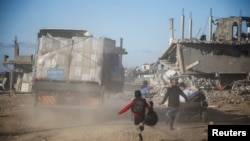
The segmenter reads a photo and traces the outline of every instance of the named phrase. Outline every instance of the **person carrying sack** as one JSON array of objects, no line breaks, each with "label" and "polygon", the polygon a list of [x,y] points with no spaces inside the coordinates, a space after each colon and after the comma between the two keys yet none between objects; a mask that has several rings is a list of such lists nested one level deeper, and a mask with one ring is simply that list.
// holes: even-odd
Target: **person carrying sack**
[{"label": "person carrying sack", "polygon": [[164,96],[162,100],[159,104],[159,105],[163,105],[168,99],[168,107],[166,109],[167,124],[169,124],[169,128],[170,130],[174,130],[173,125],[176,118],[177,112],[178,114],[180,103],[180,96],[182,96],[186,101],[187,102],[189,101],[187,96],[184,93],[178,86],[178,80],[176,79],[170,79],[171,88],[170,86],[167,90],[167,91]]},{"label": "person carrying sack", "polygon": [[125,112],[131,109],[133,116],[134,126],[135,124],[138,139],[140,140],[138,141],[143,141],[142,132],[144,129],[144,123],[146,111],[146,109],[151,110],[152,110],[152,107],[147,103],[145,99],[141,97],[141,93],[140,90],[136,90],[135,93],[135,98],[130,102],[122,108],[120,110],[118,113],[118,115],[120,115]]}]

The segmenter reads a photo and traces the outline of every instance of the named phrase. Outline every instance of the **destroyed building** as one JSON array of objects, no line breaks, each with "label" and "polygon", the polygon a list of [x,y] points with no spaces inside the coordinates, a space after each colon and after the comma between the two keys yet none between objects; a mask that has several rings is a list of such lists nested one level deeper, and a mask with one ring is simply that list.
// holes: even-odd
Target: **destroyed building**
[{"label": "destroyed building", "polygon": [[[181,33],[181,39],[174,39],[173,28],[173,19],[170,19],[170,44],[166,51],[160,56],[159,61],[160,64],[164,64],[166,66],[170,69],[178,71],[178,77],[181,77],[186,80],[189,85],[193,85],[200,88],[209,88],[222,90],[228,87],[232,88],[236,85],[244,85],[249,84],[250,68],[249,66],[250,62],[250,17],[234,16],[225,18],[215,19],[211,15],[209,18],[209,32],[208,39],[206,39],[206,35],[202,35],[200,39],[192,38],[192,19],[190,19],[189,24],[189,38],[184,40],[184,28],[182,28]],[[182,27],[184,27],[184,16],[182,16]],[[216,26],[215,30],[213,33],[212,28],[214,26]]]},{"label": "destroyed building", "polygon": [[5,84],[3,84],[5,88],[4,89],[3,91],[12,93],[14,92],[18,92],[27,93],[31,92],[32,82],[32,65],[33,55],[27,56],[29,55],[20,55],[20,47],[16,37],[15,36],[14,47],[14,59],[12,60],[9,59],[9,55],[4,55],[4,59],[3,63],[2,63],[4,67],[8,69],[10,71],[3,72],[1,73],[1,77],[5,78],[6,80]]}]

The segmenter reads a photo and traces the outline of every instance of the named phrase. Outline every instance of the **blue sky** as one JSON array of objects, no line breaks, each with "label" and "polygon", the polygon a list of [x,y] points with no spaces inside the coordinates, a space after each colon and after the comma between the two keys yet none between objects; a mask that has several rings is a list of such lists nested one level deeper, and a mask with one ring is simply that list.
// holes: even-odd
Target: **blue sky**
[{"label": "blue sky", "polygon": [[[210,12],[210,8],[212,8],[212,15],[216,18],[241,15],[244,16],[250,16],[250,0],[0,0],[0,61],[2,62],[3,54],[7,54],[11,55],[13,52],[13,45],[14,37],[17,36],[21,49],[20,53],[24,55],[28,55],[32,54],[37,46],[37,34],[39,29],[46,28],[86,29],[96,37],[108,37],[115,40],[118,47],[120,38],[123,38],[123,46],[129,54],[124,56],[123,63],[125,67],[133,67],[142,65],[144,63],[155,63],[168,46],[169,40],[169,19],[174,17],[175,38],[180,38],[180,21],[183,9],[185,18],[185,38],[187,38],[188,30],[188,21],[190,17],[190,13],[192,13],[193,27],[193,36],[195,36],[201,28],[199,35],[208,33],[208,27],[207,23]],[[0,66],[0,72],[4,68]]]}]

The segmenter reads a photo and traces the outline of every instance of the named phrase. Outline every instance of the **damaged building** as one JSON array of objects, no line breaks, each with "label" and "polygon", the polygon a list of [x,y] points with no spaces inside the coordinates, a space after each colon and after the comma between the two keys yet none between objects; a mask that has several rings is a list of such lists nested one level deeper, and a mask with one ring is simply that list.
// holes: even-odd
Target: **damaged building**
[{"label": "damaged building", "polygon": [[19,48],[20,50],[20,47],[16,37],[15,36],[14,47],[14,56],[13,60],[10,60],[8,55],[4,55],[4,60],[3,64],[5,68],[9,70],[10,71],[2,72],[0,78],[0,83],[2,78],[3,79],[6,81],[3,83],[2,84],[2,90],[3,92],[14,93],[16,92],[21,93],[30,93],[32,88],[32,65],[33,55],[28,56],[26,55],[20,55]]},{"label": "damaged building", "polygon": [[[178,77],[180,77],[190,85],[201,88],[222,90],[226,88],[230,88],[239,90],[243,85],[245,90],[241,90],[241,92],[248,91],[247,84],[249,87],[250,67],[250,17],[241,17],[243,16],[235,17],[231,17],[215,19],[211,16],[209,18],[209,34],[207,39],[206,35],[202,35],[200,39],[196,39],[192,38],[192,19],[190,19],[189,24],[189,38],[184,40],[184,28],[182,28],[181,33],[181,39],[174,39],[173,26],[173,19],[170,19],[170,44],[166,51],[161,55],[159,59],[159,63],[165,65],[170,69],[178,72]],[[184,27],[184,16],[182,16],[182,27]],[[215,27],[215,32],[212,31],[214,25]]]}]

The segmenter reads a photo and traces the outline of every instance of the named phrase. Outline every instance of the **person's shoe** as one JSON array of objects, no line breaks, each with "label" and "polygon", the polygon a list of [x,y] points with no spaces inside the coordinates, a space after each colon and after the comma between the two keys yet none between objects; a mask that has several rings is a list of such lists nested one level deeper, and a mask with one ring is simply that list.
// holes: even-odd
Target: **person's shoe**
[{"label": "person's shoe", "polygon": [[139,141],[143,141],[143,138],[141,134],[139,134],[138,137],[139,137]]},{"label": "person's shoe", "polygon": [[144,126],[139,126],[140,130],[143,131],[144,130]]},{"label": "person's shoe", "polygon": [[144,126],[143,123],[141,123],[139,124],[139,128],[142,132],[144,130]]},{"label": "person's shoe", "polygon": [[169,124],[169,128],[170,130],[174,130],[173,126],[173,122],[170,122]]},{"label": "person's shoe", "polygon": [[171,126],[170,125],[169,130],[173,130],[175,129]]},{"label": "person's shoe", "polygon": [[165,122],[167,126],[170,122],[168,121],[170,120],[167,120]]}]

